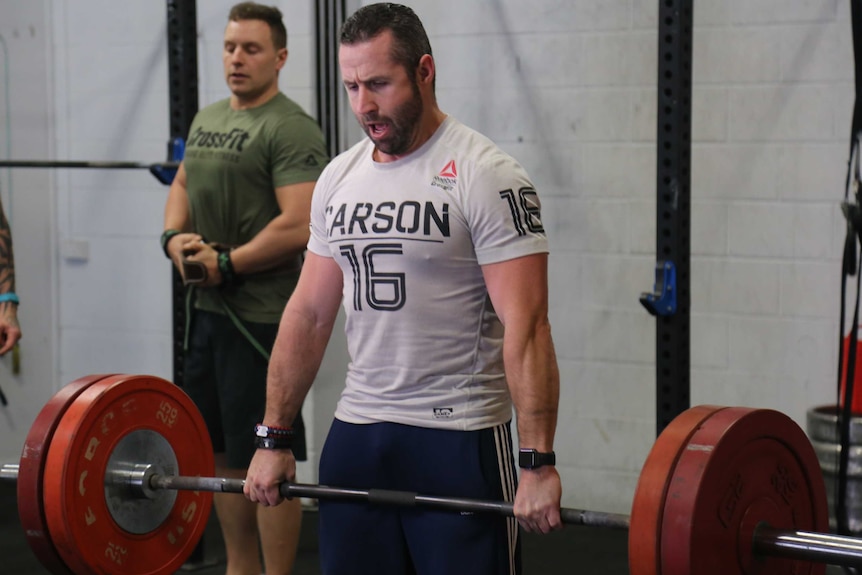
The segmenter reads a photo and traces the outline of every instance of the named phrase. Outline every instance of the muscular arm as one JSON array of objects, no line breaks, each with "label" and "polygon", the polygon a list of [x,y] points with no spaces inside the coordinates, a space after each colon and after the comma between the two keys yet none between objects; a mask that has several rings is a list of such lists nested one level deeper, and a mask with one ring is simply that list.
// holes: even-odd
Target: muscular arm
[{"label": "muscular arm", "polygon": [[342,276],[340,268],[332,259],[309,253],[303,267],[298,284],[283,313],[273,350],[267,377],[267,397],[264,424],[288,427],[296,416],[320,366],[337,315],[342,293]]},{"label": "muscular arm", "polygon": [[[559,397],[559,375],[548,316],[547,254],[536,254],[482,267],[491,300],[504,326],[504,361],[507,379],[516,412],[518,433],[521,448],[532,448],[542,452],[552,451],[556,426]],[[562,527],[559,515],[561,492],[560,478],[554,467],[546,466],[535,470],[522,470],[519,487],[515,499],[515,513],[521,523],[527,530],[545,532]]]},{"label": "muscular arm", "polygon": [[186,172],[184,167],[184,163],[181,163],[174,178],[169,190],[165,208],[164,219],[164,230],[175,229],[185,233],[190,230],[189,202],[186,189],[187,185]]},{"label": "muscular arm", "polygon": [[[270,361],[267,379],[267,400],[263,424],[288,428],[296,416],[320,366],[333,327],[341,297],[342,277],[340,269],[333,260],[309,253],[302,270],[298,284],[284,311]],[[295,480],[295,460],[291,451],[258,449],[251,462],[243,491],[250,500],[266,505],[275,505],[283,500],[277,488],[281,482]]]},{"label": "muscular arm", "polygon": [[517,415],[518,434],[521,447],[550,452],[553,448],[559,396],[559,376],[547,313],[547,254],[540,254],[485,266],[483,270],[492,302],[504,325],[504,361],[508,383]]},{"label": "muscular arm", "polygon": [[12,240],[10,227],[4,211],[0,204],[0,293],[15,292],[15,277],[14,258],[12,246]]},{"label": "muscular arm", "polygon": [[[235,272],[239,275],[254,273],[276,267],[295,258],[304,251],[309,237],[309,224],[312,194],[315,182],[305,182],[276,188],[275,193],[281,212],[262,229],[248,242],[231,250],[230,259]],[[173,240],[168,244],[173,258],[174,249],[179,255],[184,249],[194,254],[185,256],[187,260],[202,262],[207,268],[207,280],[200,285],[204,287],[219,285],[222,279],[217,260],[217,253],[212,247],[196,241],[201,236],[186,236],[183,241]]]},{"label": "muscular arm", "polygon": [[[0,207],[0,293],[15,292],[15,271],[11,232],[9,224],[1,204]],[[0,307],[0,355],[4,354],[13,348],[21,336],[21,332],[17,317],[17,304],[10,302],[1,302]]]},{"label": "muscular arm", "polygon": [[309,238],[309,222],[312,192],[315,183],[312,181],[276,188],[275,192],[281,213],[268,224],[250,241],[231,252],[231,261],[236,272],[241,275],[265,270],[279,265],[296,257],[304,251]]}]

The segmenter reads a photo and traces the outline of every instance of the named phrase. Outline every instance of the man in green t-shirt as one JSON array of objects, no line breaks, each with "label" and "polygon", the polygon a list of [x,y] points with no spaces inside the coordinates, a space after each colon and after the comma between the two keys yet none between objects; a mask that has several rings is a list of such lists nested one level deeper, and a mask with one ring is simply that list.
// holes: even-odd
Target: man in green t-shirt
[{"label": "man in green t-shirt", "polygon": [[[268,359],[286,301],[295,287],[309,233],[310,204],[314,183],[328,160],[322,133],[314,120],[278,89],[278,73],[287,60],[286,32],[279,9],[246,1],[231,8],[224,36],[224,69],[231,97],[200,110],[190,127],[185,155],[167,196],[162,243],[164,251],[194,290],[195,298],[188,329],[184,369],[184,388],[202,412],[212,437],[218,476],[243,478],[257,445],[255,425],[263,420]],[[283,506],[267,508],[231,494],[216,494],[215,503],[226,546],[228,575],[257,575],[263,571],[257,550],[261,547],[267,575],[290,574],[297,548],[301,513],[298,498]],[[290,428],[268,430],[280,448],[291,448],[297,459],[305,459],[304,430],[300,414]]]}]

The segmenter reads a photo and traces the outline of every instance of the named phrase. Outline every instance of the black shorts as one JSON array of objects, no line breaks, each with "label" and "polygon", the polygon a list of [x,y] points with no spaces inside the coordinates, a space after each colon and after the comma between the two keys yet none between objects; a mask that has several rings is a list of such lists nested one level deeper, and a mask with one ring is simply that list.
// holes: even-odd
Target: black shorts
[{"label": "black shorts", "polygon": [[[226,315],[193,309],[188,345],[184,358],[184,390],[194,401],[206,421],[215,453],[225,453],[228,468],[246,469],[256,449],[254,445],[254,426],[263,420],[266,397],[266,380],[268,363],[261,353],[253,346]],[[272,350],[279,324],[243,322],[245,327],[265,350]],[[297,461],[305,461],[307,457],[304,424],[300,413],[294,422],[293,452]]]},{"label": "black shorts", "polygon": [[[515,575],[521,572],[517,520],[493,514],[431,510],[419,507],[399,507],[320,499],[319,504],[319,543],[322,572],[333,575],[401,575],[408,573],[431,575],[460,573],[472,575]],[[346,488],[402,490],[427,495],[513,501],[517,482],[509,423],[477,431],[458,431],[422,428],[391,423],[357,425],[334,420],[321,454],[319,478],[321,484]]]}]

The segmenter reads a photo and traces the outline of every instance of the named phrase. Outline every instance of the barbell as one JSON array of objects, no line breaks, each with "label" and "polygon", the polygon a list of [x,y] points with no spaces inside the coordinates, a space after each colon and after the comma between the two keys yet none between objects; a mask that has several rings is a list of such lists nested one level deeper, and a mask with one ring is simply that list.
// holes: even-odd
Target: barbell
[{"label": "barbell", "polygon": [[[16,481],[19,517],[30,547],[45,567],[55,575],[168,575],[175,572],[190,555],[205,531],[215,492],[242,493],[243,481],[215,477],[211,443],[203,419],[186,393],[168,381],[153,376],[101,374],[81,378],[60,389],[42,409],[28,433],[19,463],[0,467],[0,480]],[[631,575],[750,574],[823,574],[826,563],[862,566],[862,539],[829,535],[825,488],[817,457],[804,432],[787,416],[773,410],[699,405],[678,416],[661,434],[648,455],[637,484],[630,515],[561,508],[564,523],[629,530],[629,562]],[[512,503],[398,491],[285,483],[280,486],[281,495],[453,511],[471,511],[513,517]]]}]

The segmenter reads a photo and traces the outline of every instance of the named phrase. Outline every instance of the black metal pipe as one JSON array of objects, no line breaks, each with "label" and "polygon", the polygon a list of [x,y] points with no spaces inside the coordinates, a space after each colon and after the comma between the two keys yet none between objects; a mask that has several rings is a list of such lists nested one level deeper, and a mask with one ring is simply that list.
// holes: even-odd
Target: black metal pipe
[{"label": "black metal pipe", "polygon": [[41,160],[0,160],[0,168],[34,168],[49,169],[53,168],[66,169],[143,169],[147,170],[158,169],[177,169],[180,163],[174,162],[145,163],[126,161],[77,161]]}]

